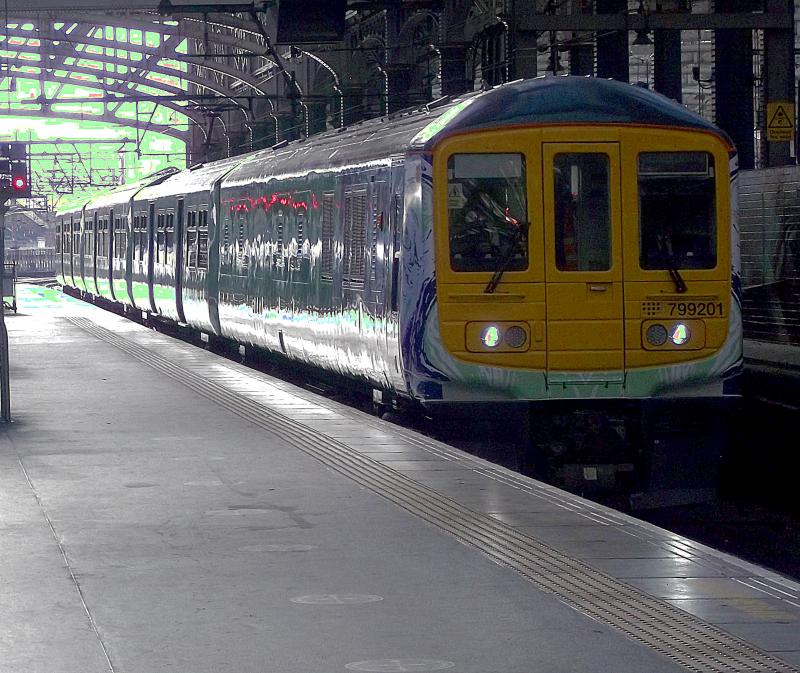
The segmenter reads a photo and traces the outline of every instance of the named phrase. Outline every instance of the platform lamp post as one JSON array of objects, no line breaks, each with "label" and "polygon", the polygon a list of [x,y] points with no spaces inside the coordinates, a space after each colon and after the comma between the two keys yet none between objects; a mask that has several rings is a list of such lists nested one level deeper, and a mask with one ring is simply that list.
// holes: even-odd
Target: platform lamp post
[{"label": "platform lamp post", "polygon": [[[19,198],[27,198],[31,197],[30,178],[30,164],[28,158],[28,144],[20,142],[0,142],[0,259],[2,259],[2,284],[5,289],[6,272],[5,257],[5,216],[8,211],[8,200]],[[5,302],[0,300],[0,419],[4,422],[11,422],[10,393],[10,368],[8,335],[5,320]]]}]

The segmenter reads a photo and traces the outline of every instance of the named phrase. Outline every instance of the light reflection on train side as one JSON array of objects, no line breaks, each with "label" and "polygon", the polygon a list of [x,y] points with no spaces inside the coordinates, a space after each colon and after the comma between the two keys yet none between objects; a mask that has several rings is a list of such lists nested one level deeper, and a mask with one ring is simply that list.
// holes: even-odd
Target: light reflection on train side
[{"label": "light reflection on train side", "polygon": [[[268,196],[264,195],[254,198],[245,195],[242,200],[237,203],[232,199],[226,200],[230,213],[248,213],[256,210],[261,207],[265,212],[269,212],[276,205],[290,207],[295,210],[309,210],[309,205],[305,200],[295,201],[291,195],[284,192],[278,192]],[[316,210],[319,206],[316,195],[312,194],[311,204],[311,208]]]}]

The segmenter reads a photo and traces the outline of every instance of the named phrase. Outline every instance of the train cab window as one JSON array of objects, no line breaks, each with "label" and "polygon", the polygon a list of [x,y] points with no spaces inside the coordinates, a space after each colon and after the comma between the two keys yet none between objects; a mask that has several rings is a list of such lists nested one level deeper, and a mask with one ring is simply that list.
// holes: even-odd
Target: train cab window
[{"label": "train cab window", "polygon": [[704,152],[650,152],[640,154],[638,162],[638,181],[640,229],[640,265],[642,269],[707,269],[716,267],[715,169],[713,156]]},{"label": "train cab window", "polygon": [[197,268],[203,270],[208,270],[208,210],[202,210],[198,212],[198,247]]},{"label": "train cab window", "polygon": [[488,154],[455,154],[448,159],[448,186],[447,199],[451,266],[454,271],[495,271],[502,265],[507,271],[522,270],[528,268],[528,239],[526,177],[525,157],[521,154],[503,153]]},{"label": "train cab window", "polygon": [[555,156],[553,164],[554,177],[555,259],[558,271],[588,271],[609,270],[611,266],[611,224],[610,213],[609,160],[605,153],[564,153]]}]

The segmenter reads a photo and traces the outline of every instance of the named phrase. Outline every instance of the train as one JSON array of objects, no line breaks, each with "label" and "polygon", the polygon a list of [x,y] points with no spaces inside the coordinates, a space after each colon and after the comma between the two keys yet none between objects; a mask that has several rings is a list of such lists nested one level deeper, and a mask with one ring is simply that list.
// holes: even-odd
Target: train
[{"label": "train", "polygon": [[736,213],[737,152],[726,134],[708,121],[663,96],[640,86],[590,77],[550,76],[507,83],[257,151],[180,170],[170,169],[57,212],[58,280],[66,289],[244,345],[269,351],[371,387],[382,399],[407,400],[430,407],[524,403],[578,408],[582,403],[621,402],[634,409],[654,400],[720,403],[738,397],[742,365],[741,291]]}]

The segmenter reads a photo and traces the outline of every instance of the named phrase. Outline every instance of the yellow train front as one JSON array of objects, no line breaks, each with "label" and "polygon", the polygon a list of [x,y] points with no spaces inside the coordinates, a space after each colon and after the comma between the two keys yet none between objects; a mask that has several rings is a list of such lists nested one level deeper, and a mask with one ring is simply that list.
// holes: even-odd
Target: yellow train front
[{"label": "yellow train front", "polygon": [[400,314],[404,370],[412,395],[429,403],[500,400],[624,400],[701,398],[718,400],[738,394],[742,341],[735,213],[736,153],[723,131],[658,94],[628,84],[585,78],[546,78],[514,83],[462,103],[416,138],[406,166],[403,307]]}]

